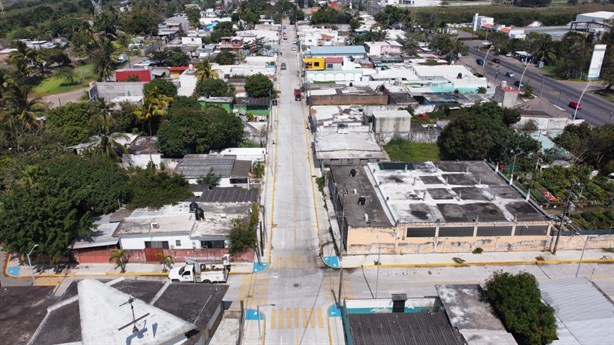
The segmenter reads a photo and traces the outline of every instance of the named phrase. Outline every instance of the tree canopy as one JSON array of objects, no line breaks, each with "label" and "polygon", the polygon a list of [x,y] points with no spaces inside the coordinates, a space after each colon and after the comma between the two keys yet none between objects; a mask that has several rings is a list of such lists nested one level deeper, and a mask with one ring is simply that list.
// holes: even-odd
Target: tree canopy
[{"label": "tree canopy", "polygon": [[495,272],[491,278],[486,282],[484,296],[491,303],[507,330],[511,332],[520,345],[547,345],[557,338],[557,327],[553,308],[541,301],[541,295],[537,281],[534,276],[526,272],[521,272],[515,275],[507,272]]},{"label": "tree canopy", "polygon": [[129,198],[126,173],[112,161],[103,156],[96,155],[88,157],[66,154],[49,160],[45,163],[25,167],[20,178],[10,191],[0,195],[0,225],[4,230],[0,234],[0,240],[10,250],[23,254],[27,253],[34,244],[40,244],[37,253],[51,256],[52,260],[57,260],[68,254],[70,244],[76,236],[87,237],[92,227],[92,217],[113,211]]},{"label": "tree canopy", "polygon": [[220,65],[232,65],[234,64],[237,57],[234,53],[227,51],[223,51],[221,52],[215,56],[214,61],[216,63]]},{"label": "tree canopy", "polygon": [[174,83],[168,80],[164,79],[157,78],[144,85],[143,92],[146,97],[157,96],[153,94],[156,92],[163,95],[171,98],[177,96],[177,88]]},{"label": "tree canopy", "polygon": [[614,125],[609,124],[601,127],[591,128],[586,122],[578,126],[574,125],[567,126],[562,134],[555,138],[556,143],[570,152],[582,161],[600,170],[603,175],[607,175],[614,172]]},{"label": "tree canopy", "polygon": [[313,24],[348,24],[352,21],[352,16],[348,13],[329,6],[325,6],[320,8],[316,12],[311,15],[310,22]]},{"label": "tree canopy", "polygon": [[518,110],[514,109],[501,108],[495,102],[489,102],[460,110],[458,114],[443,130],[438,140],[438,144],[443,157],[450,159],[477,160],[487,159],[493,162],[500,162],[520,153],[529,153],[536,152],[539,148],[539,143],[526,134],[518,134],[508,126],[519,120],[520,114]]},{"label": "tree canopy", "polygon": [[48,113],[46,119],[46,125],[49,131],[58,135],[64,143],[71,145],[84,142],[93,134],[92,130],[91,121],[94,116],[98,114],[99,110],[96,104],[92,103],[68,103],[63,106],[51,109]]},{"label": "tree canopy", "polygon": [[217,107],[208,107],[204,110],[187,108],[180,111],[173,112],[172,117],[161,125],[158,134],[158,146],[165,157],[182,157],[188,153],[206,153],[213,149],[222,149],[236,145],[241,141],[243,134],[243,123],[237,116],[227,113],[224,109]]},{"label": "tree canopy", "polygon": [[268,97],[272,96],[273,92],[273,82],[266,76],[259,73],[248,77],[245,84],[245,90],[250,97],[258,98],[261,97]]},{"label": "tree canopy", "polygon": [[187,181],[181,175],[171,175],[164,171],[156,171],[152,165],[144,169],[136,169],[131,175],[129,184],[132,195],[129,205],[130,208],[143,208],[147,207],[157,209],[165,205],[173,204],[186,199],[193,195],[189,190]]},{"label": "tree canopy", "polygon": [[205,96],[214,97],[234,97],[236,91],[234,86],[220,79],[208,78],[198,82],[194,91],[194,96],[199,97]]}]

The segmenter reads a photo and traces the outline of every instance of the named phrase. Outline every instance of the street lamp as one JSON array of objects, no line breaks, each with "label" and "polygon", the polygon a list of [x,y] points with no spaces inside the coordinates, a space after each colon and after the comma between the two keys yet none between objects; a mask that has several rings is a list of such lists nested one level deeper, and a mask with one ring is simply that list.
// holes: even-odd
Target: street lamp
[{"label": "street lamp", "polygon": [[513,162],[511,172],[510,180],[509,184],[512,185],[513,183],[514,173],[515,169],[515,165],[517,156],[523,153],[524,152],[520,152],[516,154],[515,154],[513,158]]},{"label": "street lamp", "polygon": [[377,268],[376,279],[375,298],[376,299],[378,298],[379,278],[380,269],[381,263],[381,245],[379,241],[379,233],[377,234],[378,250]]},{"label": "street lamp", "polygon": [[36,244],[32,247],[32,248],[27,254],[27,258],[29,266],[31,271],[32,279],[32,284],[34,287],[35,283],[35,278],[34,273],[31,262],[30,256],[31,254],[34,250],[36,248],[40,245]]},{"label": "street lamp", "polygon": [[574,115],[573,116],[573,120],[577,119],[576,118],[576,115],[581,103],[581,101],[585,93],[592,82],[592,80],[589,80],[586,86],[581,94],[575,107]]},{"label": "street lamp", "polygon": [[490,51],[493,47],[493,45],[491,45],[487,51],[483,62],[483,69],[485,69],[485,65],[487,60],[488,55]]},{"label": "street lamp", "polygon": [[518,87],[518,91],[520,92],[523,85],[522,83],[523,79],[524,76],[526,71],[530,64],[529,62],[526,62],[526,64],[520,79]]},{"label": "street lamp", "polygon": [[259,338],[261,341],[262,337],[261,325],[260,323],[261,315],[259,309],[261,307],[271,306],[275,306],[275,304],[266,304],[264,305],[257,305],[257,312],[258,322]]},{"label": "street lamp", "polygon": [[[582,251],[581,256],[575,276],[575,278],[577,278],[580,270],[583,258],[587,244],[589,240],[589,236],[587,234],[585,241]],[[576,235],[580,235],[580,233],[579,232],[575,232]]]}]

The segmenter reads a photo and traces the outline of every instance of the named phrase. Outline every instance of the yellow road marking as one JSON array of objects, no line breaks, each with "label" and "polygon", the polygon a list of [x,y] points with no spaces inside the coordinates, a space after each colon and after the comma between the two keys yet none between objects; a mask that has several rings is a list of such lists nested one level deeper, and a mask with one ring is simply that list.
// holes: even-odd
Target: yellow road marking
[{"label": "yellow road marking", "polygon": [[297,330],[299,327],[299,308],[294,308],[294,325]]},{"label": "yellow road marking", "polygon": [[288,328],[292,328],[292,313],[291,308],[287,308],[287,322],[286,327]]},{"label": "yellow road marking", "polygon": [[283,308],[280,307],[279,310],[279,328],[282,329],[283,327]]},{"label": "yellow road marking", "polygon": [[274,307],[271,311],[271,329],[275,329],[275,322],[276,314],[276,310]]},{"label": "yellow road marking", "polygon": [[313,310],[312,310],[310,314],[310,325],[312,329],[314,329],[316,325],[315,324],[315,314]]},{"label": "yellow road marking", "polygon": [[318,316],[318,328],[324,328],[323,323],[322,308],[320,307],[317,308]]},{"label": "yellow road marking", "polygon": [[306,308],[302,308],[303,324],[303,328],[307,328],[308,322]]}]

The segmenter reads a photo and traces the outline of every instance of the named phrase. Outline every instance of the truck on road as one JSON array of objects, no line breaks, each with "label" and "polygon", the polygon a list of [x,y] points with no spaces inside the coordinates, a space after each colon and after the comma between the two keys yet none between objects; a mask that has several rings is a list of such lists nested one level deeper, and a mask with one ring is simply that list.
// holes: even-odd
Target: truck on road
[{"label": "truck on road", "polygon": [[184,266],[172,269],[169,273],[168,278],[173,282],[191,282],[214,283],[226,283],[230,269],[230,259],[228,253],[220,259],[214,260],[207,258],[187,258]]},{"label": "truck on road", "polygon": [[301,90],[299,89],[294,89],[294,93],[295,101],[301,101]]}]

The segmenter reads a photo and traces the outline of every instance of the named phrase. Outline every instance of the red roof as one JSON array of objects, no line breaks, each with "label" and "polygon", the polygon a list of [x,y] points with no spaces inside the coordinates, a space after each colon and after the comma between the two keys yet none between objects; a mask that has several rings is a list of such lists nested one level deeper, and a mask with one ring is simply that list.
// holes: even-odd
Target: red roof
[{"label": "red roof", "polygon": [[178,66],[174,67],[170,67],[169,70],[171,72],[182,72],[188,69],[190,67],[186,66]]},{"label": "red roof", "polygon": [[128,81],[132,76],[136,81],[143,82],[148,82],[152,80],[151,70],[141,69],[121,69],[115,71],[116,81],[120,82],[124,81]]},{"label": "red roof", "polygon": [[485,28],[492,28],[493,26],[493,24],[489,23],[485,23],[481,26]]},{"label": "red roof", "polygon": [[343,63],[343,57],[326,57],[325,59],[325,63]]},{"label": "red roof", "polygon": [[510,27],[506,27],[501,29],[498,31],[504,33],[508,33],[512,30],[511,29]]}]

